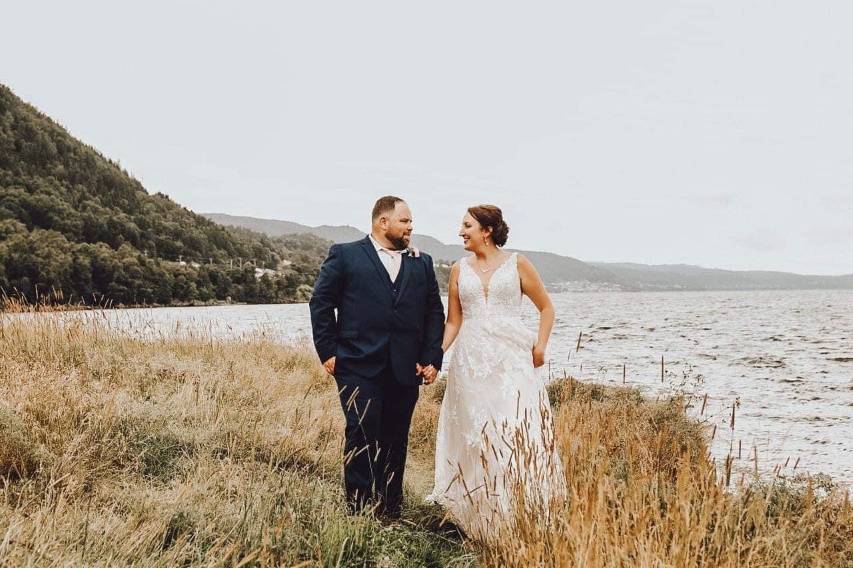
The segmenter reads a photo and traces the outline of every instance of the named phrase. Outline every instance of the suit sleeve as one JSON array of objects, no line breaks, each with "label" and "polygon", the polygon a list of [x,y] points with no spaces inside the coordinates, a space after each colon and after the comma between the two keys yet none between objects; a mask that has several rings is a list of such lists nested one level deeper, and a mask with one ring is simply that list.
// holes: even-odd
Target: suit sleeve
[{"label": "suit sleeve", "polygon": [[432,364],[437,369],[441,369],[443,354],[441,347],[444,331],[445,314],[432,260],[428,255],[423,255],[423,259],[426,265],[427,273],[427,287],[426,310],[424,325],[424,338],[419,362],[424,365]]},{"label": "suit sleeve", "polygon": [[343,261],[338,245],[332,245],[326,258],[321,267],[309,305],[312,327],[313,341],[320,360],[324,362],[335,355],[337,344],[337,325],[335,310],[339,305],[344,282]]}]

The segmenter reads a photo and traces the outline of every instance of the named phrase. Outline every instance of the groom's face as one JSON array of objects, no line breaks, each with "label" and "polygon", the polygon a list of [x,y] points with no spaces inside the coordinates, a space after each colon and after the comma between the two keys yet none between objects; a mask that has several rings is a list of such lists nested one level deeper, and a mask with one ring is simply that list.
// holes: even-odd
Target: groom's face
[{"label": "groom's face", "polygon": [[412,215],[408,205],[403,202],[398,202],[394,210],[388,213],[382,224],[385,232],[385,237],[399,250],[407,248],[410,243],[413,226]]}]

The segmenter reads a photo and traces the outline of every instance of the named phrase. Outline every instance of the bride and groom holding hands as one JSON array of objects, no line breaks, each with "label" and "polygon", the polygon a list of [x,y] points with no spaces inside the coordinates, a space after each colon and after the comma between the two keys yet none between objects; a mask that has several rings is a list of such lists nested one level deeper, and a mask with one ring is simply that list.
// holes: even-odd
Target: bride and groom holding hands
[{"label": "bride and groom holding hands", "polygon": [[[470,535],[488,536],[511,513],[521,493],[524,501],[544,502],[565,492],[565,481],[553,438],[553,422],[544,383],[535,369],[544,363],[545,350],[554,321],[554,309],[537,271],[525,257],[502,250],[509,230],[498,207],[486,205],[472,207],[465,213],[459,234],[469,255],[452,266],[448,288],[448,313],[446,318],[431,257],[410,246],[413,214],[404,200],[390,195],[379,199],[373,208],[371,233],[360,241],[333,245],[321,268],[310,304],[314,344],[325,369],[336,381],[345,418],[344,475],[347,503],[353,514],[370,507],[386,518],[400,517],[409,428],[421,386],[434,383],[450,345],[454,352],[445,366],[448,379],[437,427],[434,489],[426,499],[444,506],[457,524]],[[540,313],[538,334],[526,329],[521,320],[522,294],[530,298]]]}]

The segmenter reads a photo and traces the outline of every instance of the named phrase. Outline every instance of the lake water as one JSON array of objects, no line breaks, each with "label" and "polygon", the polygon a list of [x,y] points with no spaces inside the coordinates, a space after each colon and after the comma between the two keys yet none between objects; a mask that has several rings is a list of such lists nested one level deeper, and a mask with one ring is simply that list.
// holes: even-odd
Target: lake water
[{"label": "lake water", "polygon": [[[698,417],[703,395],[709,395],[702,418],[717,426],[711,452],[721,462],[732,448],[737,457],[739,442],[741,458],[735,462],[737,471],[752,471],[757,452],[759,470],[768,475],[779,465],[783,473],[799,472],[826,473],[848,484],[853,480],[853,291],[838,291],[654,292],[631,293],[613,292],[554,294],[557,317],[546,371],[555,377],[567,373],[588,381],[622,385],[624,364],[626,385],[639,387],[651,398],[682,390],[697,397],[695,412]],[[196,331],[227,337],[260,332],[282,341],[296,341],[310,345],[310,321],[306,304],[115,310],[98,314],[115,326],[143,338]],[[535,329],[537,316],[531,304],[525,307],[528,325]],[[732,405],[739,400],[734,431],[729,430]],[[661,356],[664,360],[664,377],[661,381]]]}]

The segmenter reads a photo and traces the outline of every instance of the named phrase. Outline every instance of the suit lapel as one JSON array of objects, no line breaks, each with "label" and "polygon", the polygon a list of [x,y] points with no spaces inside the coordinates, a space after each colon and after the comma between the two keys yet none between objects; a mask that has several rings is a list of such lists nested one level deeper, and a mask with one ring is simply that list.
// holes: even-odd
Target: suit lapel
[{"label": "suit lapel", "polygon": [[401,253],[401,266],[400,270],[402,271],[401,279],[399,289],[395,301],[395,305],[399,302],[404,293],[412,271],[413,271],[414,267],[411,262],[413,259],[409,257],[407,253]]},{"label": "suit lapel", "polygon": [[378,254],[369,236],[364,238],[361,243],[364,251],[374,266],[380,279],[384,284],[385,288],[391,293],[391,282],[387,271],[378,256]]}]

